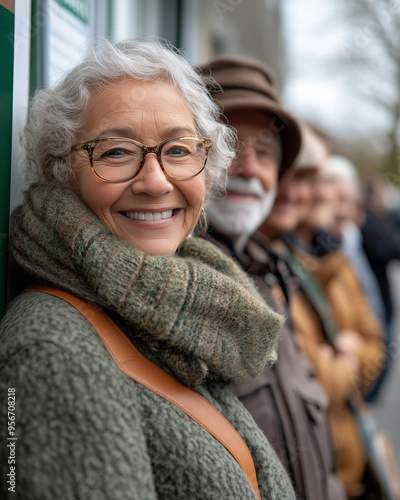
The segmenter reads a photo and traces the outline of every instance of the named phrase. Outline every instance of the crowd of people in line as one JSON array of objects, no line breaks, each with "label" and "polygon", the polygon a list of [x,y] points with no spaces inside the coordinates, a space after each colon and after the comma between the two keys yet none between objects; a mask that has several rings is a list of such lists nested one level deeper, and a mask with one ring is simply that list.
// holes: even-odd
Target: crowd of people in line
[{"label": "crowd of people in line", "polygon": [[[257,59],[222,54],[194,68],[177,52],[155,41],[137,40],[105,45],[69,72],[53,89],[39,90],[35,96],[24,135],[29,182],[23,202],[12,215],[10,234],[10,264],[18,282],[12,285],[17,291],[0,326],[0,393],[15,389],[17,442],[15,484],[10,480],[6,446],[1,449],[2,498],[13,498],[14,489],[25,499],[294,499],[323,500],[399,498],[395,457],[390,442],[382,440],[378,465],[366,443],[365,424],[369,403],[378,401],[392,364],[391,343],[396,341],[388,266],[400,256],[400,232],[386,202],[387,181],[374,177],[364,195],[357,169],[348,158],[334,154],[330,139],[314,125],[292,115],[282,106],[270,68]],[[218,439],[187,402],[199,398],[225,419],[251,458],[255,473],[250,479],[240,455],[232,449],[230,437]],[[90,320],[105,312],[127,342],[114,351],[102,333],[103,323],[89,321],[66,295],[81,299]],[[117,353],[127,353],[129,344],[157,370],[153,386],[122,368],[135,363],[129,354],[121,365]],[[6,404],[0,410],[4,421]]]}]

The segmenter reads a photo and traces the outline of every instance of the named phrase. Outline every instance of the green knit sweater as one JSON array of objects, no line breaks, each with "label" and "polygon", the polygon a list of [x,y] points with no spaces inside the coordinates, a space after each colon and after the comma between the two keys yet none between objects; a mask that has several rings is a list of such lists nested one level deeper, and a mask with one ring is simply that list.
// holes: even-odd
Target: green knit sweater
[{"label": "green knit sweater", "polygon": [[[120,372],[92,327],[77,311],[60,299],[37,292],[18,296],[10,306],[0,328],[0,393],[2,399],[7,397],[7,387],[15,387],[16,407],[16,494],[12,493],[4,479],[9,471],[9,448],[1,446],[1,498],[49,499],[253,499],[254,494],[241,468],[223,446],[180,410]],[[15,261],[38,281],[52,283],[95,303],[108,311],[138,348],[155,362],[201,394],[227,418],[246,441],[254,459],[262,498],[280,499],[295,498],[290,482],[271,447],[248,413],[226,386],[226,381],[247,381],[275,359],[275,348],[282,319],[265,305],[243,272],[210,244],[196,238],[186,240],[175,256],[152,257],[112,235],[70,189],[57,185],[51,188],[35,187],[28,192],[24,203],[13,215],[11,251]],[[1,421],[6,422],[7,404],[3,400],[0,407]]]}]

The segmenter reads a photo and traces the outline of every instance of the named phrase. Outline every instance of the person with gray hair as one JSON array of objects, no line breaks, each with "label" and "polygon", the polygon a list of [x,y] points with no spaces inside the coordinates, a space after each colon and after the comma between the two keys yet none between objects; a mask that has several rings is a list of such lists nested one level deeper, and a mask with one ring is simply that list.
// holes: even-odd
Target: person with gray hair
[{"label": "person with gray hair", "polygon": [[361,230],[363,223],[364,215],[362,205],[362,197],[360,181],[355,165],[346,157],[338,155],[330,155],[327,160],[326,171],[328,178],[333,185],[335,193],[333,234],[341,239],[341,248],[345,256],[354,268],[364,293],[376,317],[383,327],[385,323],[385,311],[378,283],[363,248],[363,240]]},{"label": "person with gray hair", "polygon": [[[231,131],[217,120],[218,112],[201,79],[182,56],[157,41],[136,41],[107,44],[77,65],[55,88],[36,92],[24,137],[30,181],[24,200],[12,215],[10,253],[13,264],[33,285],[13,299],[0,326],[0,394],[9,401],[0,405],[1,421],[7,422],[12,449],[1,447],[1,498],[52,499],[254,499],[295,499],[289,478],[274,451],[245,408],[227,387],[230,382],[247,382],[276,360],[276,347],[283,319],[264,302],[246,273],[213,245],[196,236],[204,200],[216,185],[220,188],[233,155]],[[216,419],[240,447],[240,454],[212,423]],[[203,425],[197,407],[203,408],[211,426]],[[142,366],[144,379],[136,376]]]}]

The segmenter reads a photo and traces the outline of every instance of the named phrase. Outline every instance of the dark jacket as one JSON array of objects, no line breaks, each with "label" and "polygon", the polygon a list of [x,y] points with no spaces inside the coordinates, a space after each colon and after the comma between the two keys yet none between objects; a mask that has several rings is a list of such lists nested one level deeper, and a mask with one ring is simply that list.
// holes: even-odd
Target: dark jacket
[{"label": "dark jacket", "polygon": [[371,266],[376,276],[381,292],[386,314],[386,320],[391,321],[393,314],[393,307],[392,294],[389,279],[387,272],[387,268],[391,260],[400,260],[400,233],[395,225],[392,221],[389,215],[385,216],[379,216],[367,211],[364,226],[362,227],[363,247]]},{"label": "dark jacket", "polygon": [[[250,412],[271,443],[292,479],[298,498],[321,500],[338,500],[346,498],[343,487],[335,474],[333,450],[329,426],[325,412],[328,402],[327,397],[315,377],[308,361],[301,353],[296,341],[289,317],[282,331],[278,352],[278,360],[272,369],[265,369],[257,378],[246,384],[231,384],[232,389]],[[266,300],[273,308],[288,315],[287,300],[290,296],[291,280],[292,275],[284,262],[271,251],[268,240],[258,232],[249,242],[245,251],[240,257],[241,264],[253,277]],[[228,248],[228,242],[214,233],[216,238]]]}]

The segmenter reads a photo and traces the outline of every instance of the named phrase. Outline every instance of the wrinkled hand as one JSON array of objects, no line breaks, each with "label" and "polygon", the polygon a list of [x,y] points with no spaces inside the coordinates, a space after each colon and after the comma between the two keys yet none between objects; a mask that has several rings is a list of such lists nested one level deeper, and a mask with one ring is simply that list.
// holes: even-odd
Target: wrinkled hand
[{"label": "wrinkled hand", "polygon": [[342,353],[347,354],[356,355],[360,346],[362,345],[364,341],[361,335],[355,331],[349,330],[342,330],[339,331],[335,341],[335,346],[338,351]]},{"label": "wrinkled hand", "polygon": [[360,361],[358,355],[358,350],[360,346],[364,341],[360,334],[354,331],[350,330],[342,330],[339,331],[335,341],[335,346],[338,352],[348,364],[350,368],[354,373],[358,374],[360,367]]},{"label": "wrinkled hand", "polygon": [[359,370],[359,362],[358,358],[355,354],[350,351],[344,352],[346,351],[339,351],[339,349],[336,353],[332,346],[327,344],[323,344],[318,347],[320,357],[327,362],[334,360],[335,357],[339,357],[345,361],[349,367],[352,372],[357,375]]}]

